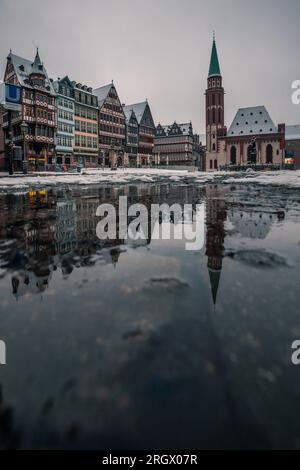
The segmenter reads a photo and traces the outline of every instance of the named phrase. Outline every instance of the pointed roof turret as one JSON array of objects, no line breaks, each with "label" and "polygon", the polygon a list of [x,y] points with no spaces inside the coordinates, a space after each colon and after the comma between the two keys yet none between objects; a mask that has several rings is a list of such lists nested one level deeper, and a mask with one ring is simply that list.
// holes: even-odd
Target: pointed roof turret
[{"label": "pointed roof turret", "polygon": [[43,65],[40,58],[38,49],[37,47],[36,55],[33,63],[32,64],[32,72],[35,73],[43,73]]},{"label": "pointed roof turret", "polygon": [[210,64],[208,78],[212,77],[213,76],[221,76],[220,68],[219,63],[217,50],[215,38],[215,34],[214,32],[213,38],[213,42],[212,47]]}]

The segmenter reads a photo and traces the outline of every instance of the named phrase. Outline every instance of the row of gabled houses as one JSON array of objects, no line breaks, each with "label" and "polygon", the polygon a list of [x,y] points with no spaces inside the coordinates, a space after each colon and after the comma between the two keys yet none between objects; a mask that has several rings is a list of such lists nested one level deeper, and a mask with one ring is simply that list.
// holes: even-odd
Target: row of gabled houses
[{"label": "row of gabled houses", "polygon": [[[49,78],[38,51],[33,62],[9,52],[4,78],[5,83],[21,86],[22,112],[1,113],[2,136],[0,131],[0,168],[7,167],[5,147],[9,141],[22,149],[22,157],[13,161],[14,171],[23,169],[25,163],[29,171],[47,169],[59,166],[70,167],[138,167],[153,165],[191,165],[199,161],[199,138],[193,133],[192,124],[164,126],[165,132],[162,136],[158,125],[158,145],[156,145],[156,127],[148,101],[126,105],[121,102],[116,87],[113,82],[95,89],[72,80],[67,76],[53,80]],[[176,136],[172,135],[176,127]]]}]

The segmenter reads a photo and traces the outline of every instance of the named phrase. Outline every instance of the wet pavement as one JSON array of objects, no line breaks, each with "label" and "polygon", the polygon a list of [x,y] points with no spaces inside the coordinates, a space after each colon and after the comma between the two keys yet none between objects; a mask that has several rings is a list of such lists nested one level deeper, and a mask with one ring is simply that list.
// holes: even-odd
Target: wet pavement
[{"label": "wet pavement", "polygon": [[[300,338],[300,192],[294,189],[265,188],[253,185],[219,185],[175,181],[159,183],[43,189],[17,195],[12,193],[0,195],[0,339],[6,341],[8,365],[0,366],[0,448],[187,449],[243,448],[300,448],[300,427],[298,416],[300,401],[300,368],[291,364],[291,343]],[[205,245],[201,251],[185,251],[183,240],[160,241],[149,238],[139,242],[120,240],[101,242],[96,235],[96,209],[103,201],[118,205],[119,195],[127,195],[130,203],[183,203],[206,204]]]}]

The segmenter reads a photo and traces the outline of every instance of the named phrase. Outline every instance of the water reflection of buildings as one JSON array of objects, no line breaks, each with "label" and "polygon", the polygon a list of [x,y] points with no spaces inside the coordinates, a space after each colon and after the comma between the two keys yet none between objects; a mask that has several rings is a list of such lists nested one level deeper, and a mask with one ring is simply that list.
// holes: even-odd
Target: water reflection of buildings
[{"label": "water reflection of buildings", "polygon": [[[74,270],[83,266],[90,266],[96,263],[116,265],[123,251],[122,246],[127,245],[134,247],[144,247],[151,243],[151,205],[166,202],[170,205],[177,203],[198,203],[200,189],[184,187],[178,188],[171,184],[154,185],[144,184],[115,187],[94,187],[35,191],[19,196],[8,195],[0,197],[0,260],[6,271],[12,273],[12,292],[17,298],[28,293],[43,293],[49,284],[54,272],[59,269],[64,277],[68,277]],[[138,203],[143,204],[148,210],[148,238],[132,241],[124,240],[118,236],[118,217],[117,220],[117,238],[113,240],[99,240],[95,231],[100,218],[96,216],[96,210],[101,203],[109,203],[113,205],[118,215],[119,195],[127,196],[128,207],[133,204]]]},{"label": "water reflection of buildings", "polygon": [[15,273],[12,278],[12,291],[15,296],[23,295],[27,292],[43,292],[46,288],[53,271],[53,267],[49,265],[49,259],[55,252],[54,244],[55,224],[55,211],[56,199],[51,192],[42,191],[33,191],[21,196],[7,195],[5,200],[1,199],[1,217],[0,222],[1,226],[0,239],[9,241],[9,249],[4,249],[1,255],[2,260],[7,268]]},{"label": "water reflection of buildings", "polygon": [[231,223],[233,227],[243,238],[262,239],[266,238],[270,230],[273,223],[280,218],[280,214],[269,212],[264,212],[256,210],[250,209],[241,209],[240,207],[236,207],[232,206],[228,212],[228,219]]},{"label": "water reflection of buildings", "polygon": [[209,274],[212,296],[215,305],[217,301],[217,296],[222,269],[222,265],[224,254],[225,226],[226,214],[225,188],[209,185],[206,188],[206,254],[208,258],[207,266]]},{"label": "water reflection of buildings", "polygon": [[[284,218],[284,211],[261,210],[255,209],[251,206],[247,207],[244,203],[234,202],[229,197],[229,192],[226,187],[210,185],[206,187],[206,254],[208,258],[207,266],[209,274],[213,303],[216,304],[218,291],[221,277],[225,248],[224,246],[225,238],[236,234],[240,237],[262,240],[266,238],[270,231],[273,223]],[[231,231],[226,224],[227,220],[231,225]]]}]

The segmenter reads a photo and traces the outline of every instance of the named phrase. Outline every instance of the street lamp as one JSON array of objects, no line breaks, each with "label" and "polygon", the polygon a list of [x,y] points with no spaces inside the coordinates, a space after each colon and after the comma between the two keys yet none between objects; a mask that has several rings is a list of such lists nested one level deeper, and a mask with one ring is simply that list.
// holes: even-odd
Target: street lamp
[{"label": "street lamp", "polygon": [[27,164],[28,164],[26,156],[26,143],[25,136],[28,132],[29,126],[28,128],[28,124],[24,122],[22,122],[22,124],[20,126],[23,138],[23,163],[22,161],[23,169],[23,174],[27,174],[28,169],[27,168]]}]

